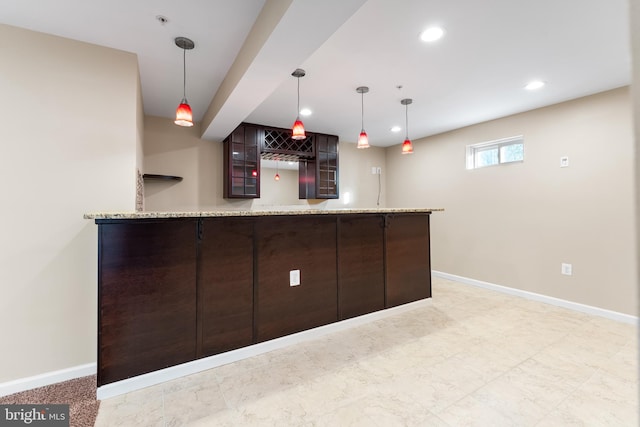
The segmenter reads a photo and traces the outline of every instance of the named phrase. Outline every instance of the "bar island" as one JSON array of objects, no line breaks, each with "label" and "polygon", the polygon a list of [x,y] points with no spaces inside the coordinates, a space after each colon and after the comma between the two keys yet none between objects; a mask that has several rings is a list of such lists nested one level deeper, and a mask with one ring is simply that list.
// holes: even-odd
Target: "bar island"
[{"label": "bar island", "polygon": [[129,378],[253,345],[332,323],[431,297],[431,280],[429,218],[431,213],[442,209],[343,209],[333,210],[97,213],[85,214],[98,225],[98,387]]}]

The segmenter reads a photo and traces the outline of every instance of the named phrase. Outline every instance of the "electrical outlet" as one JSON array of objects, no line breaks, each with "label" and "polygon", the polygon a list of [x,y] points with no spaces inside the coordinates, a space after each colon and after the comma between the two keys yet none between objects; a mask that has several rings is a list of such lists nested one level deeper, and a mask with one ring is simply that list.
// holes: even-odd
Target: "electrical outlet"
[{"label": "electrical outlet", "polygon": [[371,166],[371,174],[375,174],[374,175],[377,173],[377,169],[374,165],[372,168]]},{"label": "electrical outlet", "polygon": [[562,263],[561,266],[561,274],[571,276],[572,274],[572,264],[564,263]]},{"label": "electrical outlet", "polygon": [[291,270],[290,273],[290,285],[291,287],[295,286],[299,286],[301,283],[300,274],[300,270]]},{"label": "electrical outlet", "polygon": [[568,167],[569,165],[569,160],[568,156],[564,156],[560,158],[560,166],[561,168]]}]

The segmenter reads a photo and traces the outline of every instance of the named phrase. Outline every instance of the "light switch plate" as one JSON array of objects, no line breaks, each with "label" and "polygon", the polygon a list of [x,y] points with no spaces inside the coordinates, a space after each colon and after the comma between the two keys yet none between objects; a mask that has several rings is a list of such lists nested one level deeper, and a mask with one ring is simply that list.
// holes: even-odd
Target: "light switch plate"
[{"label": "light switch plate", "polygon": [[300,277],[300,270],[291,270],[290,273],[290,286],[299,286],[301,282]]}]

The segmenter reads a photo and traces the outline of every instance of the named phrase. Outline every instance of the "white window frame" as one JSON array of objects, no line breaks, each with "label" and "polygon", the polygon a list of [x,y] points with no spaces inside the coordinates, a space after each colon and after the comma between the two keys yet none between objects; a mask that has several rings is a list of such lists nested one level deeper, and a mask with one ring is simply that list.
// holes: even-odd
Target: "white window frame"
[{"label": "white window frame", "polygon": [[[524,160],[524,135],[519,135],[490,141],[489,141],[468,145],[466,147],[466,169],[470,170],[475,169],[511,163],[522,163]],[[500,149],[506,146],[515,145],[518,144],[523,144],[523,160],[503,161],[500,157]],[[498,153],[498,163],[490,165],[480,166],[476,166],[475,163],[476,153],[480,151],[484,151],[490,149],[497,149]]]}]

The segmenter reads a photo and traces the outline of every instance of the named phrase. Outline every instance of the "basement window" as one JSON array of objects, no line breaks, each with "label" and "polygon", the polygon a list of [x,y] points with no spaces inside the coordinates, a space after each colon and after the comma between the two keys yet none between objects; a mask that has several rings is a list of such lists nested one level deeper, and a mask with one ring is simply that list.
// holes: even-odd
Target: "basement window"
[{"label": "basement window", "polygon": [[474,169],[508,163],[521,162],[524,160],[524,140],[522,135],[469,145],[466,148],[466,169]]}]

